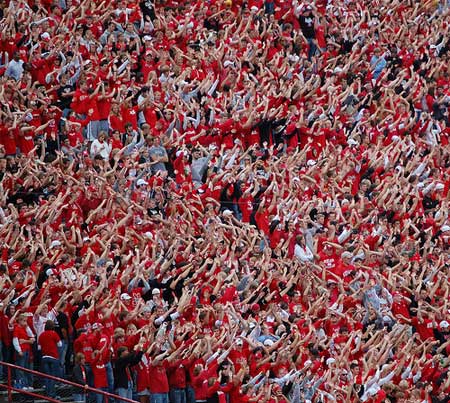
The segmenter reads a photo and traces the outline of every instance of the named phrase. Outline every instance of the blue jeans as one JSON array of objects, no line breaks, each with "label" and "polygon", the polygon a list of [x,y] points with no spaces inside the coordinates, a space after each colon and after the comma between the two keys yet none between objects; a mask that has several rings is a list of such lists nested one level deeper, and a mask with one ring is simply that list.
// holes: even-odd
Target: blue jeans
[{"label": "blue jeans", "polygon": [[109,362],[105,364],[105,365],[107,373],[108,391],[108,392],[113,394],[114,392],[114,381],[113,370],[111,362]]},{"label": "blue jeans", "polygon": [[59,358],[59,360],[61,368],[61,372],[60,376],[64,376],[65,374],[65,366],[66,356],[68,349],[68,342],[64,340],[62,340],[62,346],[58,348]]},{"label": "blue jeans", "polygon": [[[42,357],[42,369],[43,373],[56,377],[60,377],[60,363],[58,359],[50,357]],[[55,381],[51,379],[45,378],[44,380],[46,392],[50,397],[56,397],[55,388]]]},{"label": "blue jeans", "polygon": [[[32,386],[32,378],[31,373],[18,370],[16,376],[17,385],[19,388],[28,387]],[[31,369],[30,355],[28,351],[22,353],[22,357],[16,352],[16,365],[27,369]]]},{"label": "blue jeans", "polygon": [[[86,364],[85,366],[86,370],[86,374],[87,382],[88,386],[93,387],[94,387],[94,384],[92,368],[90,364]],[[94,403],[96,398],[96,394],[93,392],[88,392],[86,398],[86,400],[90,403]]]},{"label": "blue jeans", "polygon": [[317,48],[314,38],[307,38],[308,46],[309,47],[308,52],[308,60],[311,61],[312,57],[316,54]]},{"label": "blue jeans", "polygon": [[150,403],[169,403],[168,393],[157,393],[153,394],[153,392],[150,396]]},{"label": "blue jeans", "polygon": [[186,402],[189,403],[195,403],[195,393],[194,389],[190,386],[187,386],[186,389]]},{"label": "blue jeans", "polygon": [[74,402],[86,402],[86,395],[84,394],[73,394],[73,398]]},{"label": "blue jeans", "polygon": [[186,403],[186,393],[185,389],[181,389],[173,388],[174,389],[170,389],[169,396],[170,394],[170,402],[173,403]]},{"label": "blue jeans", "polygon": [[[99,393],[97,394],[96,395],[96,403],[102,403],[104,399],[104,395]],[[109,390],[106,388],[96,388],[99,390],[107,392]]]},{"label": "blue jeans", "polygon": [[116,394],[121,397],[129,399],[132,399],[133,397],[133,385],[131,381],[129,381],[128,384],[128,388],[117,388],[116,390]]}]

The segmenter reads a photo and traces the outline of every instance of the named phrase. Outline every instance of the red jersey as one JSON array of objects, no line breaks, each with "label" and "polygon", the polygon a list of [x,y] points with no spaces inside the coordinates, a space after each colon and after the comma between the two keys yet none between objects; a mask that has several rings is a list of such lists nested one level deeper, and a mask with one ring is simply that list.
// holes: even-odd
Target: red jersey
[{"label": "red jersey", "polygon": [[169,386],[166,371],[167,362],[165,361],[157,365],[150,364],[149,372],[150,376],[149,388],[151,393],[169,393]]},{"label": "red jersey", "polygon": [[105,367],[106,362],[104,359],[102,354],[98,354],[93,360],[91,366],[93,374],[94,382],[94,388],[108,388],[107,374],[106,365]]},{"label": "red jersey", "polygon": [[58,349],[58,344],[61,341],[59,335],[53,330],[44,330],[39,337],[38,341],[41,351],[43,357],[51,357],[57,359],[59,358]]},{"label": "red jersey", "polygon": [[30,336],[28,335],[26,327],[20,326],[21,325],[16,325],[13,332],[13,338],[17,338],[19,342],[20,348],[21,348],[22,352],[30,352],[31,350],[31,345],[27,343],[20,342],[22,340],[26,341],[30,339]]}]

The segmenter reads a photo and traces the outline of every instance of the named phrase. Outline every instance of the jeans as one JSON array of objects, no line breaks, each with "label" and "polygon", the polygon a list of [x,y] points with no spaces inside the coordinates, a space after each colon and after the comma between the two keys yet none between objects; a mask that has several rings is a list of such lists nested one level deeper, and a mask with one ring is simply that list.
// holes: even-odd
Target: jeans
[{"label": "jeans", "polygon": [[114,381],[113,370],[111,362],[109,362],[105,364],[105,365],[107,373],[108,391],[108,392],[113,394],[114,392]]},{"label": "jeans", "polygon": [[157,393],[153,394],[153,392],[150,396],[150,403],[169,403],[168,393]]},{"label": "jeans", "polygon": [[173,388],[175,389],[170,389],[169,396],[170,394],[170,402],[173,403],[186,403],[186,393],[185,389],[181,389]]},{"label": "jeans", "polygon": [[[86,364],[85,366],[86,370],[86,374],[87,382],[88,386],[93,387],[94,387],[94,384],[92,368],[90,364]],[[94,403],[96,398],[96,394],[93,392],[88,392],[86,397],[88,398],[86,400],[90,403]]]},{"label": "jeans", "polygon": [[63,340],[62,341],[62,346],[58,348],[59,356],[59,360],[61,368],[61,372],[60,376],[64,376],[65,374],[65,368],[66,356],[68,349],[68,345],[67,341]]},{"label": "jeans", "polygon": [[[97,394],[96,395],[96,403],[102,403],[104,399],[104,395],[99,393]],[[99,390],[107,392],[109,390],[106,388],[96,388]]]},{"label": "jeans", "polygon": [[132,399],[133,397],[133,385],[131,381],[129,381],[128,384],[128,388],[117,388],[116,390],[116,394],[121,397],[129,399]]},{"label": "jeans", "polygon": [[185,392],[186,390],[186,403],[195,403],[195,393],[194,389],[190,386],[187,386]]},{"label": "jeans", "polygon": [[[18,370],[16,374],[16,381],[19,388],[28,387],[32,386],[32,378],[31,373],[26,372]],[[16,365],[27,369],[31,369],[30,356],[29,351],[24,351],[21,356],[16,352]]]},{"label": "jeans", "polygon": [[73,398],[74,402],[86,402],[86,395],[84,394],[73,394]]},{"label": "jeans", "polygon": [[314,38],[307,38],[308,46],[308,60],[311,61],[312,57],[315,56],[315,55],[317,51],[317,47]]},{"label": "jeans", "polygon": [[[42,358],[42,369],[44,373],[56,377],[60,377],[60,363],[58,359],[46,356]],[[51,379],[46,378],[44,379],[46,392],[49,397],[56,397],[55,388],[55,381]]]}]

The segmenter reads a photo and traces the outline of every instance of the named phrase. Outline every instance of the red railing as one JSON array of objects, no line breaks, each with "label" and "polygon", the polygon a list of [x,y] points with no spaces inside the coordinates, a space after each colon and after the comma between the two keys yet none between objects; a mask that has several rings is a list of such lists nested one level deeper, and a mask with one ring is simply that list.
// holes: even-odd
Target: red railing
[{"label": "red railing", "polygon": [[40,378],[53,380],[57,384],[62,384],[74,387],[77,390],[82,390],[85,394],[90,393],[103,395],[104,399],[104,403],[108,403],[108,399],[113,399],[117,402],[132,403],[136,403],[136,401],[132,400],[91,387],[82,385],[60,378],[43,373],[0,361],[0,370],[3,366],[7,368],[7,383],[0,383],[0,390],[6,389],[8,393],[8,403],[13,403],[13,392],[17,392],[21,394],[36,398],[37,399],[46,400],[52,403],[61,403],[61,401],[51,397],[28,390],[26,390],[14,387],[12,374],[13,370],[25,372]]}]

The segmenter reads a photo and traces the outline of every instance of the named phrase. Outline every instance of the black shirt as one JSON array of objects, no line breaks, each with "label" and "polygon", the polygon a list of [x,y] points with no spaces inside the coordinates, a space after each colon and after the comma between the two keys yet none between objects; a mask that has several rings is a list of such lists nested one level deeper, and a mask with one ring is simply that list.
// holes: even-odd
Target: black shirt
[{"label": "black shirt", "polygon": [[[58,334],[60,336],[61,340],[65,340],[68,336],[69,327],[69,323],[68,316],[63,312],[59,311],[57,314],[56,318],[57,322],[58,325],[56,326],[55,330]],[[63,330],[65,330],[65,332],[64,332],[66,336],[63,335]]]},{"label": "black shirt", "polygon": [[314,18],[311,14],[307,16],[303,15],[299,15],[299,22],[302,32],[306,39],[314,39],[315,37]]},{"label": "black shirt", "polygon": [[74,89],[73,86],[69,85],[65,85],[65,86],[60,87],[57,91],[59,102],[59,108],[63,110],[64,109],[69,109],[72,102],[72,96],[64,96],[63,98],[62,94],[66,94],[71,92],[75,90]]}]

